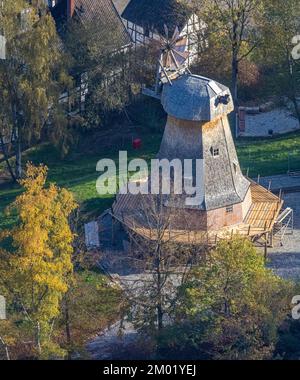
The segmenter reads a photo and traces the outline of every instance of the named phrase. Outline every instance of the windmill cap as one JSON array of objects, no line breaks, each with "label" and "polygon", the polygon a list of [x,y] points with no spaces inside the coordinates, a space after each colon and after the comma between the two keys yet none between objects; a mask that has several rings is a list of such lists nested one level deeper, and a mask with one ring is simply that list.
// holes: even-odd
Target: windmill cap
[{"label": "windmill cap", "polygon": [[232,98],[229,88],[208,78],[189,74],[185,74],[172,81],[172,85],[168,84],[164,85],[161,98],[162,105],[167,114],[176,118],[191,121],[211,121],[219,117],[224,116],[232,112],[234,109]]}]

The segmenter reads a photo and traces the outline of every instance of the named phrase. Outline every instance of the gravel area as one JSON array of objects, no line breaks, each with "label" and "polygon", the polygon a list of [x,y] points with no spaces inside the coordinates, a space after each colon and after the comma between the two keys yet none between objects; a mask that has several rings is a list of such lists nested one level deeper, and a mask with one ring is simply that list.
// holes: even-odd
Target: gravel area
[{"label": "gravel area", "polygon": [[289,110],[282,108],[278,109],[274,109],[274,110],[253,115],[249,114],[246,115],[246,128],[245,132],[241,134],[241,136],[250,137],[262,137],[269,136],[269,130],[273,130],[273,134],[282,134],[294,131],[300,128],[298,120],[293,116]]},{"label": "gravel area", "polygon": [[289,207],[293,208],[294,212],[294,230],[293,235],[286,235],[283,240],[283,245],[280,244],[280,242],[275,240],[275,244],[274,248],[269,249],[269,261],[268,266],[273,269],[275,273],[287,279],[300,280],[300,192],[293,193],[289,193],[284,196],[285,202],[285,207]]},{"label": "gravel area", "polygon": [[[300,190],[300,170],[298,174],[294,176],[292,176],[287,174],[283,175],[279,175],[264,177],[261,178],[259,182],[261,185],[267,188],[271,185],[271,191],[276,192],[280,191],[281,188],[284,192],[288,192],[285,190],[289,190],[290,193],[295,192],[295,193]],[[287,197],[289,198],[286,198],[287,203],[291,201],[291,197]],[[297,205],[297,201],[296,204],[292,200],[293,206],[294,209]],[[258,180],[255,177],[254,180]]]},{"label": "gravel area", "polygon": [[[92,360],[116,360],[124,358],[129,359],[130,351],[128,348],[135,344],[137,340],[137,333],[131,324],[126,322],[122,324],[118,322],[106,330],[100,335],[92,341],[87,345],[87,350]],[[137,357],[133,358],[137,360]]]}]

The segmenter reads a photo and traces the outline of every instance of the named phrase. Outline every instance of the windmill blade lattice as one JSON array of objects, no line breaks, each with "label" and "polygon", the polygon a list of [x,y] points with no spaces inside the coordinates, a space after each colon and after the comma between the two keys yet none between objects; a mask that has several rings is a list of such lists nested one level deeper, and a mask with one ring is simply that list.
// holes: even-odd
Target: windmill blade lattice
[{"label": "windmill blade lattice", "polygon": [[[169,38],[169,34],[167,26],[165,26],[165,36],[161,36],[159,41],[161,54],[160,57],[161,74],[160,76],[162,80],[166,76],[171,75],[172,78],[184,68],[186,68],[186,64],[189,54],[186,50],[187,44],[187,38],[180,36],[178,28],[176,28],[171,38]],[[165,79],[169,79],[169,77]]]},{"label": "windmill blade lattice", "polygon": [[171,38],[166,24],[164,27],[165,37],[158,32],[155,33],[159,35],[159,39],[152,39],[150,45],[155,53],[160,52],[157,64],[156,80],[155,87],[152,89],[146,87],[142,88],[145,95],[160,99],[162,89],[164,84],[168,83],[172,86],[172,81],[174,80],[184,73],[189,72],[187,61],[189,54],[187,51],[188,39],[180,35],[178,28],[176,27]]}]

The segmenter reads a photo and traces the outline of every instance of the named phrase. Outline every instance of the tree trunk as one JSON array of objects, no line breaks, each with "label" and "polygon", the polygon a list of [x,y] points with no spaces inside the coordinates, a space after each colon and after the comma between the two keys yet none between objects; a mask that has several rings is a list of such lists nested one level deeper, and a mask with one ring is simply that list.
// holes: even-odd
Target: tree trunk
[{"label": "tree trunk", "polygon": [[163,328],[163,313],[161,301],[159,301],[157,305],[157,315],[158,327],[158,331],[161,331]]},{"label": "tree trunk", "polygon": [[5,351],[7,361],[8,360],[10,360],[10,356],[8,347],[6,343],[5,342],[2,337],[0,337],[0,341],[3,346]]},{"label": "tree trunk", "polygon": [[236,108],[238,105],[238,60],[234,53],[232,61],[232,82],[231,80],[232,93],[234,105]]},{"label": "tree trunk", "polygon": [[36,329],[36,343],[37,349],[39,356],[41,355],[42,351],[41,345],[41,341],[40,338],[41,340],[40,322],[37,322]]},{"label": "tree trunk", "polygon": [[17,179],[20,179],[22,176],[22,155],[21,142],[21,138],[18,130],[18,134],[15,147],[16,147],[16,171],[15,175]]},{"label": "tree trunk", "polygon": [[294,77],[293,63],[290,57],[289,58],[289,73],[290,77],[291,99],[292,103],[293,103],[297,118],[298,118],[299,123],[300,125],[300,109],[297,100],[297,86],[295,82],[296,80],[295,75]]},{"label": "tree trunk", "polygon": [[161,331],[163,328],[163,316],[162,297],[162,287],[161,268],[161,255],[159,251],[156,263],[157,283],[157,285],[156,283],[157,289],[158,299],[156,307],[157,311],[157,321],[158,331]]},{"label": "tree trunk", "polygon": [[294,96],[293,95],[292,100],[295,110],[297,118],[298,118],[299,124],[300,126],[300,111],[296,96]]},{"label": "tree trunk", "polygon": [[65,328],[67,341],[68,351],[68,357],[69,361],[71,359],[71,355],[70,348],[72,344],[71,332],[70,325],[69,307],[69,303],[67,297],[68,296],[66,296],[64,304],[65,322]]},{"label": "tree trunk", "polygon": [[17,179],[20,179],[22,175],[22,168],[21,163],[22,165],[21,158],[22,160],[21,140],[21,132],[19,122],[19,117],[16,104],[14,104],[13,109],[13,118],[14,130],[15,146],[15,152],[16,160],[15,175]]},{"label": "tree trunk", "polygon": [[238,57],[239,51],[238,42],[239,44],[238,35],[238,24],[237,22],[233,22],[232,31],[232,84],[231,82],[232,90],[232,94],[233,98],[234,106],[237,107],[238,97],[238,63],[239,65]]},{"label": "tree trunk", "polygon": [[232,81],[231,85],[232,89],[232,97],[234,105],[234,115],[235,115],[233,123],[236,139],[238,136],[238,67],[239,63],[237,53],[235,49],[236,48],[233,48],[232,67]]},{"label": "tree trunk", "polygon": [[16,177],[14,173],[10,163],[9,160],[8,152],[7,151],[4,140],[3,136],[0,132],[0,146],[1,146],[4,157],[7,167],[12,179],[15,183],[16,179]]}]

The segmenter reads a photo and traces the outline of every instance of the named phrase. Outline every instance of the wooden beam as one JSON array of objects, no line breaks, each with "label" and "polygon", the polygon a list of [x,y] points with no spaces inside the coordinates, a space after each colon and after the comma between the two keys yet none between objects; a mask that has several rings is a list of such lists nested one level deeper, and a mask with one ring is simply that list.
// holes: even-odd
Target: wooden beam
[{"label": "wooden beam", "polygon": [[268,247],[267,234],[265,237],[264,252],[264,257],[265,263],[267,262],[268,252]]}]

